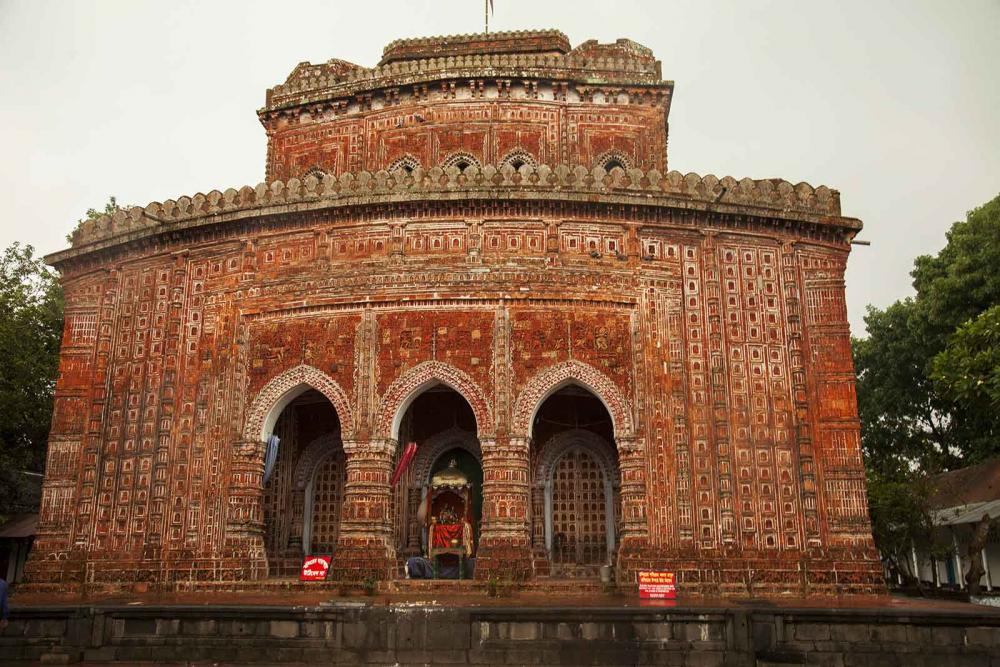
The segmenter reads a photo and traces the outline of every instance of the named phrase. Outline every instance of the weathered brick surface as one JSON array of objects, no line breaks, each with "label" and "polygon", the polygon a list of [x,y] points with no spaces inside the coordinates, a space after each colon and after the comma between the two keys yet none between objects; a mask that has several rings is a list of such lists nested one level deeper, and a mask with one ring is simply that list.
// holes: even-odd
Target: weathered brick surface
[{"label": "weathered brick surface", "polygon": [[[172,588],[200,581],[248,582],[281,572],[303,548],[307,488],[322,460],[321,437],[341,454],[334,576],[348,580],[397,576],[397,555],[419,546],[409,525],[420,497],[416,488],[389,489],[401,418],[414,397],[435,383],[453,388],[471,408],[484,480],[478,575],[522,579],[547,570],[538,466],[551,465],[532,419],[552,391],[573,383],[599,398],[612,422],[605,446],[614,483],[615,561],[623,585],[641,568],[675,569],[682,590],[719,594],[865,592],[882,586],[868,523],[843,283],[850,242],[861,223],[841,215],[837,191],[801,184],[666,173],[666,120],[673,88],[648,50],[627,40],[570,48],[561,33],[539,32],[397,42],[387,48],[384,62],[372,71],[340,61],[299,67],[269,95],[260,117],[268,132],[268,183],[135,207],[83,225],[70,249],[50,256],[66,287],[66,324],[38,536],[28,570],[35,588]],[[300,418],[297,465],[281,463],[275,474],[284,495],[264,494],[264,444],[285,404],[307,387],[326,398],[333,411],[322,434]]]}]

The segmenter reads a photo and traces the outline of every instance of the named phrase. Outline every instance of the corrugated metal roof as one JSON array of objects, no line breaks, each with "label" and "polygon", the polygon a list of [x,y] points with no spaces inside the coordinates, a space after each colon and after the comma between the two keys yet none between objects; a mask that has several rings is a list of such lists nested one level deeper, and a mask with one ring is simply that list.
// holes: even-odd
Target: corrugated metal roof
[{"label": "corrugated metal roof", "polygon": [[972,503],[934,510],[930,511],[933,525],[943,526],[978,523],[985,513],[991,518],[1000,517],[1000,500],[992,500],[992,501]]},{"label": "corrugated metal roof", "polygon": [[930,500],[931,506],[939,509],[950,508],[976,503],[1000,500],[1000,456],[979,464],[940,474],[934,477],[933,482],[935,489]]}]

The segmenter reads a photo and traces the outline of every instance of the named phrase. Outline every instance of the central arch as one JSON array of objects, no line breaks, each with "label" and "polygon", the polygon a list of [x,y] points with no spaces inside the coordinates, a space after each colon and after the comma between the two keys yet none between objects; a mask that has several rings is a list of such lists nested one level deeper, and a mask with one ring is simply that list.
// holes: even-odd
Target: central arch
[{"label": "central arch", "polygon": [[443,384],[454,390],[467,401],[473,412],[479,437],[493,434],[494,430],[493,416],[484,393],[475,381],[465,372],[449,364],[437,361],[426,361],[415,366],[392,383],[380,402],[377,425],[375,432],[377,438],[398,440],[399,429],[403,416],[414,399],[426,390],[438,384]]},{"label": "central arch", "polygon": [[482,497],[482,457],[479,432],[493,428],[493,419],[483,392],[467,374],[447,364],[433,361],[419,364],[392,383],[380,403],[379,413],[374,430],[375,436],[394,447],[397,463],[411,442],[417,446],[417,452],[409,467],[400,468],[393,490],[392,508],[396,553],[406,557],[429,555],[428,533],[433,517],[438,518],[440,503],[431,499],[430,484],[432,475],[453,459],[471,483],[472,491],[461,505],[472,526],[472,547],[474,551],[481,519]]}]

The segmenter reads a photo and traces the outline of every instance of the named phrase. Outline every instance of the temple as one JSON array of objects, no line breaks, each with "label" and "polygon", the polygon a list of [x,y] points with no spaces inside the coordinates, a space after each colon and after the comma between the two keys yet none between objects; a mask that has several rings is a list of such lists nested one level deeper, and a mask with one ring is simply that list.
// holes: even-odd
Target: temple
[{"label": "temple", "polygon": [[375,68],[337,60],[299,64],[257,112],[267,136],[266,182],[130,208],[81,225],[70,247],[46,258],[61,272],[66,298],[65,330],[36,547],[27,566],[32,587],[65,590],[151,586],[163,590],[294,577],[306,554],[332,554],[331,579],[399,580],[409,558],[475,560],[475,579],[597,579],[604,567],[621,587],[634,586],[638,569],[674,570],[681,591],[706,594],[863,593],[881,590],[882,576],[868,518],[844,288],[844,269],[861,221],[841,215],[839,192],[802,183],[682,174],[668,169],[668,120],[674,87],[649,49],[627,39],[572,47],[564,33],[553,30],[398,40],[388,45]]}]

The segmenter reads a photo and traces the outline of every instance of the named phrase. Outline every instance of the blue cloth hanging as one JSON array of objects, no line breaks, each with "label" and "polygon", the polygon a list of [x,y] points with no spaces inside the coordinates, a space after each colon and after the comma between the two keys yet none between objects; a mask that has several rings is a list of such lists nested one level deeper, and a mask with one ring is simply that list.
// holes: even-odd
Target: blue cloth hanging
[{"label": "blue cloth hanging", "polygon": [[280,439],[276,435],[271,435],[267,442],[265,454],[265,466],[263,476],[263,484],[267,483],[274,469],[278,453],[278,447]]}]

